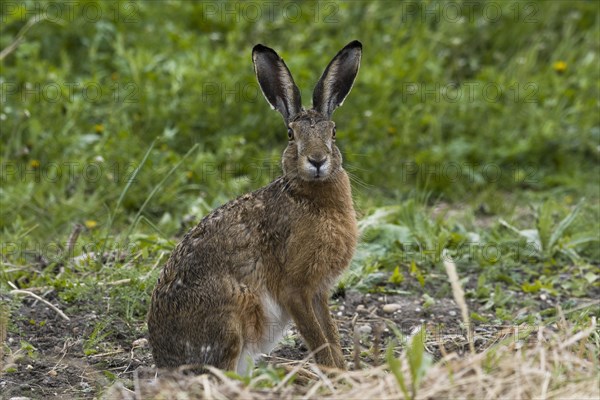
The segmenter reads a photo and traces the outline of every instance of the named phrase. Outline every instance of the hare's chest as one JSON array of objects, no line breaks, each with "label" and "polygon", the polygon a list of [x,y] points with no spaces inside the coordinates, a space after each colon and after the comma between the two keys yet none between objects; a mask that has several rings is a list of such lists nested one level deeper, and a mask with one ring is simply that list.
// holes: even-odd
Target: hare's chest
[{"label": "hare's chest", "polygon": [[355,250],[358,234],[354,214],[330,214],[325,217],[314,217],[314,221],[306,221],[305,229],[299,232],[294,239],[298,254],[294,258],[305,266],[306,273],[328,275],[335,277],[342,273],[349,264]]}]

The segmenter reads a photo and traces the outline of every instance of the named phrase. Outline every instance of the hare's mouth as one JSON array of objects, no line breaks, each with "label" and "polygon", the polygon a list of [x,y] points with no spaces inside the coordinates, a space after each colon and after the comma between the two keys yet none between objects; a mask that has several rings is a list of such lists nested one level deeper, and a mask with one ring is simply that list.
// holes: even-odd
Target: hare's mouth
[{"label": "hare's mouth", "polygon": [[324,158],[317,160],[310,157],[306,157],[301,169],[301,174],[303,179],[307,181],[324,181],[330,176],[331,172],[331,163],[328,158]]},{"label": "hare's mouth", "polygon": [[305,175],[301,176],[302,180],[303,180],[307,182],[325,182],[329,180],[329,174],[327,175],[320,173],[321,174],[316,174],[308,176]]}]

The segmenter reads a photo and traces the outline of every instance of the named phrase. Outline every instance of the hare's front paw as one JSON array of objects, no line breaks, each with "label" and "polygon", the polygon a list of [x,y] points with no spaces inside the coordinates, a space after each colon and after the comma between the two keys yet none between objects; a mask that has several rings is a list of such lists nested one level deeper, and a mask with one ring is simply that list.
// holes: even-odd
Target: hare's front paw
[{"label": "hare's front paw", "polygon": [[322,366],[334,368],[340,368],[333,354],[331,347],[326,347],[316,352],[314,356],[316,363]]},{"label": "hare's front paw", "polygon": [[342,347],[338,344],[337,346],[332,345],[332,355],[335,365],[338,369],[345,370],[347,369],[346,365],[341,348]]}]

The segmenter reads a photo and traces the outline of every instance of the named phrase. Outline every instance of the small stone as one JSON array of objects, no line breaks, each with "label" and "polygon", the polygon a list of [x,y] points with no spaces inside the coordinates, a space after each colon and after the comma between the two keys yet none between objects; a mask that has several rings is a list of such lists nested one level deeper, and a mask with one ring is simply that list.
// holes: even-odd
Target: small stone
[{"label": "small stone", "polygon": [[449,315],[453,317],[457,315],[456,311],[452,310],[451,309],[448,313]]},{"label": "small stone", "polygon": [[52,369],[53,370],[48,371],[48,375],[52,377],[56,377],[58,375],[56,370]]},{"label": "small stone", "polygon": [[399,304],[391,303],[389,304],[387,304],[382,307],[382,311],[385,313],[393,313],[398,311],[403,307]]},{"label": "small stone", "polygon": [[133,340],[132,347],[135,348],[144,348],[148,346],[148,340],[145,338],[141,338],[134,341]]},{"label": "small stone", "polygon": [[368,313],[368,311],[366,307],[362,304],[361,304],[357,306],[356,311],[357,313],[364,314]]},{"label": "small stone", "polygon": [[546,294],[542,294],[541,293],[540,298],[542,301],[546,301],[547,300],[547,296]]},{"label": "small stone", "polygon": [[31,364],[27,364],[29,365],[26,365],[25,369],[28,370],[33,370],[34,368]]},{"label": "small stone", "polygon": [[377,301],[382,302],[384,301],[384,297],[378,297]]},{"label": "small stone", "polygon": [[371,334],[372,330],[371,326],[367,324],[363,325],[362,325],[357,328],[358,333],[362,335],[367,335]]},{"label": "small stone", "polygon": [[514,346],[515,349],[518,350],[522,348],[523,346],[523,342],[519,340],[518,342],[517,340]]}]

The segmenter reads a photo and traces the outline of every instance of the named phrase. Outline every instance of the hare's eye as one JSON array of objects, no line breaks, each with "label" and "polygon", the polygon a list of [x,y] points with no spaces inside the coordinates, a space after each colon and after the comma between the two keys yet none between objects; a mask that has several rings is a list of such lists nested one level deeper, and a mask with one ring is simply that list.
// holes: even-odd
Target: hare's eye
[{"label": "hare's eye", "polygon": [[288,128],[288,137],[291,141],[293,138],[293,132],[292,128]]},{"label": "hare's eye", "polygon": [[336,135],[336,127],[334,127],[332,133],[332,138],[335,139]]}]

